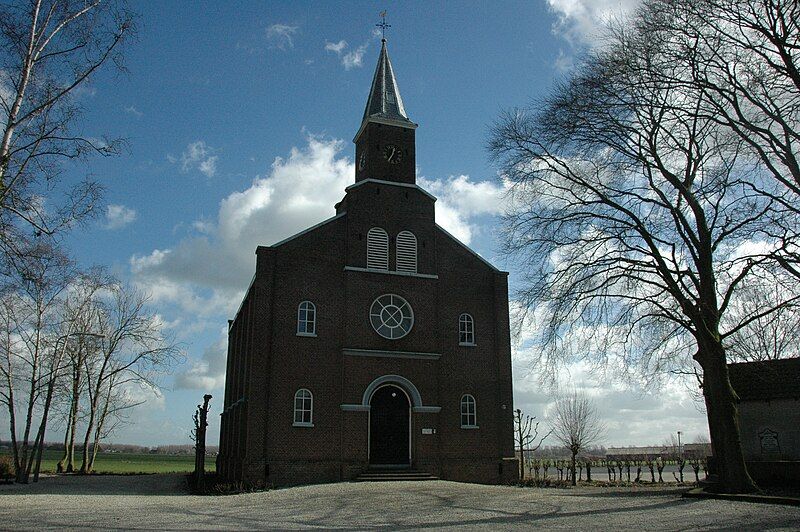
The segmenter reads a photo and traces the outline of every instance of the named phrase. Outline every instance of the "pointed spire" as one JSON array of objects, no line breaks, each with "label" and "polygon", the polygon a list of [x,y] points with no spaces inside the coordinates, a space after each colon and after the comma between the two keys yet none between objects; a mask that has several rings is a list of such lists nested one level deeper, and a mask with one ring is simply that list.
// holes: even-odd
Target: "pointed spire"
[{"label": "pointed spire", "polygon": [[382,46],[377,66],[375,72],[363,118],[364,123],[372,118],[386,119],[407,122],[409,126],[413,125],[406,113],[389,58],[385,39],[382,39]]}]

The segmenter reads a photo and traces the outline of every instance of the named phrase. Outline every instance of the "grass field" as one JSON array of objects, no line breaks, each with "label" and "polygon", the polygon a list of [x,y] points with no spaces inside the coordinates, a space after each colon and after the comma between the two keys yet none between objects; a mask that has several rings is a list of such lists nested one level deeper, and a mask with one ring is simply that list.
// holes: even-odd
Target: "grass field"
[{"label": "grass field", "polygon": [[[194,455],[186,455],[136,454],[130,453],[99,453],[96,459],[94,473],[120,474],[151,473],[190,472],[194,470]],[[55,472],[57,463],[62,455],[62,451],[45,451],[41,468],[42,472]],[[215,471],[215,457],[206,456],[206,471]],[[81,454],[76,452],[76,467],[80,468],[81,460]]]}]

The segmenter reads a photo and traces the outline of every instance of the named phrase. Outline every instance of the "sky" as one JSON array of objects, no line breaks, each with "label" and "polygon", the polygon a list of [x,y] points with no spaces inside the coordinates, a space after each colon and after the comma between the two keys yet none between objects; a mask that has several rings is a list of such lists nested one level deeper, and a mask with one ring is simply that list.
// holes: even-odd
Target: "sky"
[{"label": "sky", "polygon": [[[273,244],[334,214],[334,206],[354,180],[353,139],[360,123],[381,42],[375,28],[380,10],[388,9],[388,48],[408,116],[420,125],[417,134],[418,184],[437,196],[436,221],[498,267],[511,270],[512,292],[520,275],[499,252],[499,216],[503,209],[503,189],[485,148],[489,129],[501,111],[546,95],[554,83],[568,74],[578,57],[597,42],[598,23],[635,5],[635,0],[538,0],[514,2],[239,2],[143,2],[133,5],[140,14],[138,38],[126,49],[126,73],[104,70],[78,95],[86,109],[80,128],[89,136],[128,139],[122,156],[91,160],[74,172],[90,173],[107,187],[105,215],[68,237],[67,244],[82,265],[100,264],[151,294],[151,306],[186,351],[186,361],[164,378],[161,393],[142,395],[148,401],[133,412],[130,425],[115,432],[111,441],[148,445],[189,443],[192,411],[204,393],[212,393],[209,444],[216,444],[223,398],[227,320],[233,317],[255,269],[255,246]],[[708,431],[705,418],[683,382],[666,382],[654,387],[622,382],[578,364],[564,369],[557,379],[563,387],[584,389],[594,400],[607,428],[605,445],[657,444],[681,429],[687,441]],[[525,346],[513,350],[515,406],[544,420],[551,409],[556,392],[540,383]]]}]

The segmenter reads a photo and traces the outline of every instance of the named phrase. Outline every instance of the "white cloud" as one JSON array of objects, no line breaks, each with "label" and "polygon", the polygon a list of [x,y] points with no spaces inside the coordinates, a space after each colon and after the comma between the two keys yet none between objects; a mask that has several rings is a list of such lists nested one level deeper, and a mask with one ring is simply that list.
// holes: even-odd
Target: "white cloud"
[{"label": "white cloud", "polygon": [[365,53],[367,49],[367,44],[363,44],[354,50],[352,50],[344,55],[341,61],[346,70],[350,70],[354,68],[360,68],[363,64],[363,58]]},{"label": "white cloud", "polygon": [[478,224],[475,218],[484,215],[498,215],[504,211],[504,188],[498,184],[490,181],[474,182],[466,175],[451,176],[445,180],[433,180],[420,176],[417,181],[421,186],[437,197],[436,210],[436,222],[466,244],[470,243],[478,228]]},{"label": "white cloud", "polygon": [[136,210],[119,204],[111,204],[107,206],[106,215],[106,223],[105,227],[112,230],[121,228],[131,223],[136,220],[137,216]]},{"label": "white cloud", "polygon": [[282,50],[294,47],[293,37],[300,27],[277,23],[269,26],[266,30],[266,34],[268,39],[273,46]]},{"label": "white cloud", "polygon": [[[307,228],[335,214],[333,205],[343,197],[345,187],[353,183],[355,170],[351,160],[341,154],[346,144],[341,140],[310,136],[305,148],[293,148],[287,158],[276,157],[267,175],[256,177],[247,189],[232,193],[221,201],[216,221],[203,220],[192,225],[202,234],[186,237],[168,249],[157,249],[148,254],[132,256],[130,262],[135,279],[150,292],[155,301],[175,304],[183,310],[198,316],[209,316],[224,312],[230,315],[235,311],[253,274],[255,260],[254,251],[257,245],[270,245]],[[488,182],[472,183],[467,176],[456,176],[443,181],[421,178],[418,183],[440,197],[436,207],[438,223],[467,244],[477,229],[474,217],[500,212],[501,188]]]},{"label": "white cloud", "polygon": [[182,172],[186,173],[192,170],[198,170],[207,177],[213,177],[216,173],[216,167],[218,156],[212,155],[213,149],[207,145],[204,141],[199,140],[189,144],[179,158],[170,155],[166,155],[169,162],[174,163],[180,162]]},{"label": "white cloud", "polygon": [[131,114],[139,118],[143,116],[143,113],[131,105],[124,108],[124,111],[129,114]]},{"label": "white cloud", "polygon": [[363,59],[369,43],[367,42],[358,47],[343,54],[348,45],[345,40],[341,40],[336,43],[326,41],[325,50],[333,52],[339,56],[341,64],[344,66],[345,70],[350,70],[354,68],[359,68],[363,66]]},{"label": "white cloud", "polygon": [[564,37],[574,45],[586,45],[593,46],[601,32],[604,25],[614,17],[631,11],[639,5],[640,0],[547,0],[550,9],[558,15],[558,21],[553,30],[554,34]]},{"label": "white cloud", "polygon": [[220,339],[206,349],[200,359],[193,359],[189,361],[188,367],[175,377],[175,387],[182,389],[192,389],[208,391],[224,387],[225,379],[227,352],[227,331],[222,330]]},{"label": "white cloud", "polygon": [[326,41],[325,46],[325,50],[334,52],[338,55],[347,47],[347,43],[345,40],[340,40],[338,43],[334,43]]}]

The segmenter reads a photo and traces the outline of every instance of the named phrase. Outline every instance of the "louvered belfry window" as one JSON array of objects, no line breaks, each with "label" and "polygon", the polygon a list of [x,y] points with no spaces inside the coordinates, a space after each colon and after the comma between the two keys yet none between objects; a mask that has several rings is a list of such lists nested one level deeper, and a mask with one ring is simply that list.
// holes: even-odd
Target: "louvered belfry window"
[{"label": "louvered belfry window", "polygon": [[414,234],[408,231],[402,231],[397,235],[396,244],[396,270],[400,272],[406,272],[417,273],[417,240]]},{"label": "louvered belfry window", "polygon": [[389,256],[388,250],[389,246],[388,239],[388,235],[384,229],[375,227],[369,230],[367,236],[367,268],[371,269],[388,270]]}]

